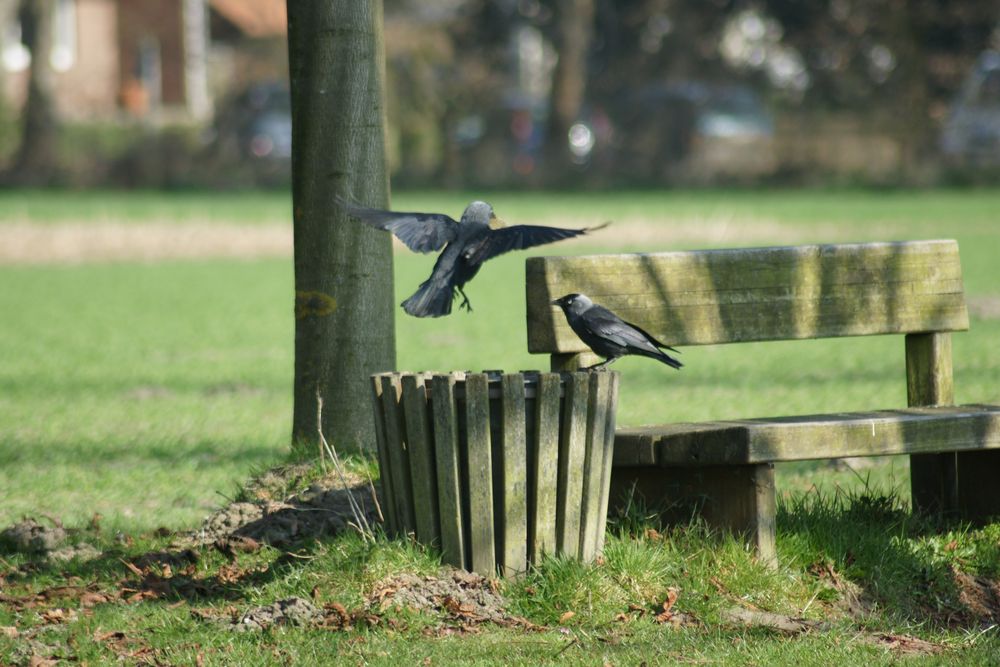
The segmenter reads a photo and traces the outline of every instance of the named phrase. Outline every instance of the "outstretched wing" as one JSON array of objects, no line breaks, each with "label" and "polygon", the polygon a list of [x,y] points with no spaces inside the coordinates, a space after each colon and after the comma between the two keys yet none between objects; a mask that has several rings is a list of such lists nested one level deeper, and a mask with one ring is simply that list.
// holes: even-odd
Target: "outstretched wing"
[{"label": "outstretched wing", "polygon": [[519,225],[490,230],[479,242],[472,245],[465,251],[465,257],[471,264],[478,264],[504,253],[515,250],[519,250],[579,236],[604,227],[606,223],[597,227],[577,229],[567,229],[543,226]]},{"label": "outstretched wing", "polygon": [[411,212],[396,212],[357,206],[338,198],[336,202],[343,207],[350,216],[378,229],[391,232],[410,249],[416,252],[426,253],[438,251],[447,243],[455,239],[458,233],[459,223],[447,215],[442,214]]}]

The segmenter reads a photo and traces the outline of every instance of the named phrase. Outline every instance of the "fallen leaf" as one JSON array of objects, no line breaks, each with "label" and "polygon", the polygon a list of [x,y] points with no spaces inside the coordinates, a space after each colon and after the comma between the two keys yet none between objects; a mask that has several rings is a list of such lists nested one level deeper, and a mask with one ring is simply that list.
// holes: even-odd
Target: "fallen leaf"
[{"label": "fallen leaf", "polygon": [[104,603],[109,601],[108,596],[102,593],[89,591],[83,594],[80,598],[80,603],[83,608],[91,608],[99,604]]},{"label": "fallen leaf", "polygon": [[566,611],[560,616],[559,621],[560,624],[565,623],[576,615],[574,611]]},{"label": "fallen leaf", "polygon": [[127,561],[123,560],[121,561],[134,575],[141,577],[145,576],[145,574],[142,569],[141,569],[134,564]]},{"label": "fallen leaf", "polygon": [[17,627],[13,626],[0,626],[0,636],[11,638],[15,638],[19,636],[19,632]]},{"label": "fallen leaf", "polygon": [[119,641],[123,640],[125,636],[124,632],[120,631],[115,631],[103,632],[98,629],[94,632],[93,637],[96,642],[105,642],[110,640]]},{"label": "fallen leaf", "polygon": [[897,653],[909,655],[919,655],[936,654],[940,653],[944,650],[943,646],[914,637],[906,635],[902,635],[887,633],[877,633],[871,636],[871,642],[884,646]]},{"label": "fallen leaf", "polygon": [[667,598],[662,604],[662,611],[654,617],[657,622],[664,623],[670,621],[673,615],[672,608],[676,602],[678,597],[678,592],[676,588],[670,587],[667,591]]},{"label": "fallen leaf", "polygon": [[72,622],[78,619],[75,610],[60,608],[56,608],[54,609],[46,610],[40,614],[41,618],[44,623],[53,624]]}]

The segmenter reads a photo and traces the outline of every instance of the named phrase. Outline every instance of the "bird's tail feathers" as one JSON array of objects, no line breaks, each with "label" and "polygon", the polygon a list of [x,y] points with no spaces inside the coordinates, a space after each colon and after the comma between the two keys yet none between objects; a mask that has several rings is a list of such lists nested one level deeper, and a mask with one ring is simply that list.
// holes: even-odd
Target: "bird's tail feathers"
[{"label": "bird's tail feathers", "polygon": [[[680,369],[683,365],[680,361],[661,351],[662,350],[657,350],[655,354],[651,352],[642,352],[647,356],[656,359],[669,366],[676,369]],[[666,349],[672,349],[671,347]]]},{"label": "bird's tail feathers", "polygon": [[448,315],[452,311],[453,290],[451,285],[432,280],[427,280],[421,284],[417,291],[401,304],[407,314],[417,317],[438,317]]}]

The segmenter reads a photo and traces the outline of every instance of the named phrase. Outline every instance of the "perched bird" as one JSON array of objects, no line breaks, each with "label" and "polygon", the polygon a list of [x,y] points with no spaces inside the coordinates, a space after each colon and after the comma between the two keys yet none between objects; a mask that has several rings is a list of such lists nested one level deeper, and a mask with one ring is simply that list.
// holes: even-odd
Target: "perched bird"
[{"label": "perched bird", "polygon": [[450,314],[455,293],[461,294],[463,299],[460,305],[471,312],[472,307],[462,287],[474,277],[485,261],[509,251],[523,249],[575,237],[605,226],[577,229],[566,229],[542,226],[520,225],[507,227],[495,216],[492,206],[485,202],[475,201],[467,206],[459,222],[444,214],[388,211],[356,206],[338,198],[338,203],[353,217],[378,229],[391,232],[413,251],[427,253],[444,250],[437,258],[431,276],[421,284],[417,291],[401,304],[407,314],[418,317],[438,317]]},{"label": "perched bird", "polygon": [[598,355],[607,359],[603,362],[588,367],[588,369],[601,368],[625,355],[635,354],[653,358],[676,369],[682,368],[682,363],[663,352],[661,348],[677,353],[675,349],[659,341],[643,329],[634,324],[625,321],[606,308],[596,304],[587,295],[572,293],[550,302],[561,307],[570,326],[580,339],[585,343]]}]

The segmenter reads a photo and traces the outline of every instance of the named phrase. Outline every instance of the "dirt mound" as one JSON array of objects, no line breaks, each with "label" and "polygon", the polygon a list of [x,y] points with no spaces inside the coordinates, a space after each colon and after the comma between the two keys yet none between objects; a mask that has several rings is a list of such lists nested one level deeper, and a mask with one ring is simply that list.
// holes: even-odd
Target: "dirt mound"
[{"label": "dirt mound", "polygon": [[210,515],[200,529],[186,535],[174,544],[179,547],[209,544],[235,537],[247,538],[274,546],[281,546],[321,536],[332,536],[358,522],[352,508],[351,495],[361,508],[364,519],[370,524],[374,524],[378,515],[373,488],[368,480],[355,475],[347,475],[344,479],[332,473],[312,483],[305,491],[277,500],[285,489],[295,486],[312,468],[308,465],[280,467],[264,474],[247,484],[246,495],[259,499],[253,502],[235,502]]},{"label": "dirt mound", "polygon": [[508,614],[504,598],[500,595],[494,582],[476,574],[454,569],[447,571],[440,577],[404,574],[379,583],[369,597],[367,607],[372,613],[380,613],[392,608],[405,608],[417,611],[441,613],[453,620],[475,623],[489,622],[504,625],[532,626],[528,621]]},{"label": "dirt mound", "polygon": [[242,631],[264,630],[276,625],[308,626],[318,623],[324,616],[324,612],[305,599],[297,597],[292,597],[272,604],[252,609],[244,614],[233,626],[233,630]]},{"label": "dirt mound", "polygon": [[53,526],[49,527],[41,524],[32,518],[26,518],[20,522],[13,525],[0,532],[0,543],[15,551],[26,553],[44,553],[57,549],[67,538],[67,532],[59,522],[53,522]]},{"label": "dirt mound", "polygon": [[320,608],[304,598],[294,597],[251,609],[241,614],[232,608],[221,613],[210,610],[194,611],[195,617],[208,622],[221,623],[235,631],[263,630],[278,625],[311,626],[334,630],[349,630],[359,626],[373,627],[383,624],[393,627],[400,623],[390,612],[403,609],[434,615],[440,620],[435,631],[441,634],[475,631],[478,626],[487,623],[532,630],[542,628],[524,619],[507,613],[505,600],[498,592],[494,581],[461,570],[447,569],[440,577],[403,574],[377,584],[362,607],[351,611],[337,603],[328,603]]},{"label": "dirt mound", "polygon": [[995,623],[1000,621],[1000,581],[991,579],[981,576],[975,576],[959,571],[954,571],[954,579],[959,591],[959,600],[973,619],[986,623]]}]

